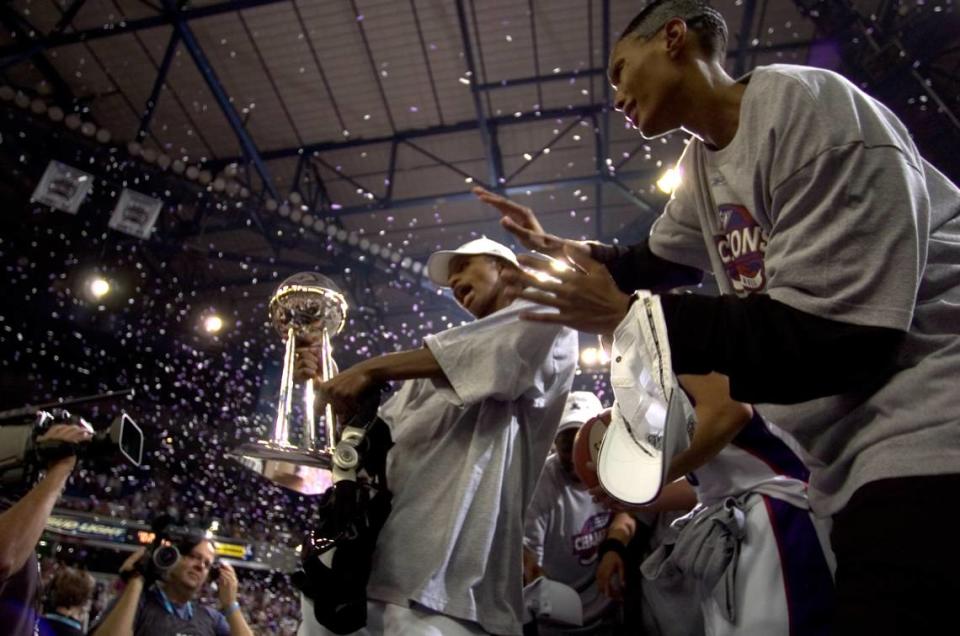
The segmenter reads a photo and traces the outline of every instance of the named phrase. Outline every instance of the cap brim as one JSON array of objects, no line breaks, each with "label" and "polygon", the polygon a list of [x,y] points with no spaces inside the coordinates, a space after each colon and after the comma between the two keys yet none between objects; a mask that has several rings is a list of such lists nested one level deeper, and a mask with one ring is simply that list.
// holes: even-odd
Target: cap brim
[{"label": "cap brim", "polygon": [[574,429],[578,429],[584,425],[590,418],[586,419],[568,419],[562,422],[558,427],[557,432],[561,432],[565,430]]},{"label": "cap brim", "polygon": [[453,250],[444,250],[433,253],[429,258],[427,264],[427,271],[429,279],[435,284],[441,286],[448,286],[449,272],[449,264],[453,257],[457,252]]},{"label": "cap brim", "polygon": [[619,408],[613,408],[611,423],[604,436],[599,453],[597,475],[601,485],[608,494],[625,503],[643,505],[655,500],[663,487],[671,460],[676,451],[680,434],[684,431],[686,419],[679,392],[674,390],[667,406],[649,396],[645,396],[635,421],[631,422],[632,428],[639,440],[635,440]]}]

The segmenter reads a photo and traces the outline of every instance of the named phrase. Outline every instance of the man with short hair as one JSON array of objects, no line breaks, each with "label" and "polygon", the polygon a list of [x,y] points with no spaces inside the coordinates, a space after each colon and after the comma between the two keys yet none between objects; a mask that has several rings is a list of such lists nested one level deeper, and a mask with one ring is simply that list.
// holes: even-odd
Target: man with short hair
[{"label": "man with short hair", "polygon": [[[956,575],[960,554],[949,522],[927,523],[928,512],[955,497],[960,485],[960,395],[951,379],[960,374],[960,190],[920,156],[906,128],[889,110],[842,77],[826,70],[786,65],[764,66],[737,80],[723,70],[726,28],[722,15],[699,0],[655,0],[633,19],[613,48],[609,69],[617,109],[647,138],[682,128],[694,135],[677,165],[683,180],[645,240],[628,248],[567,240],[546,234],[530,210],[480,189],[477,194],[505,214],[503,222],[528,248],[572,257],[581,271],[553,273],[558,282],[517,275],[521,296],[558,310],[554,315],[529,315],[530,319],[609,334],[650,314],[665,327],[675,374],[721,373],[729,377],[732,398],[750,405],[803,444],[811,470],[810,503],[817,514],[833,516],[831,540],[837,561],[837,632],[886,634],[938,629],[960,589]],[[698,281],[701,271],[713,271],[722,296],[662,295],[632,303],[634,290],[660,291]],[[933,549],[903,550],[903,537],[921,537]]]},{"label": "man with short hair", "polygon": [[146,588],[144,578],[137,567],[146,549],[140,548],[125,561],[120,570],[121,576],[126,579],[126,585],[122,593],[106,610],[91,633],[95,636],[169,636],[177,634],[189,634],[193,636],[253,636],[237,601],[238,581],[234,569],[227,563],[220,562],[217,584],[220,610],[195,603],[207,581],[215,560],[215,551],[211,540],[204,538],[192,538],[179,544],[180,558],[161,580]]},{"label": "man with short hair", "polygon": [[[522,547],[524,516],[553,439],[574,374],[578,340],[574,331],[558,326],[544,330],[519,319],[519,314],[534,305],[512,298],[504,281],[505,272],[518,270],[516,255],[507,247],[483,237],[467,243],[456,250],[435,252],[428,261],[428,274],[434,283],[451,288],[458,302],[477,320],[427,337],[422,348],[374,357],[343,371],[319,389],[341,415],[350,415],[363,392],[386,381],[406,380],[379,411],[390,428],[394,444],[387,457],[387,483],[393,494],[393,508],[378,537],[368,588],[367,634],[520,634],[522,630]],[[316,351],[300,351],[299,377],[315,377],[319,359]],[[315,622],[312,603],[304,599],[302,634],[329,633]]]}]

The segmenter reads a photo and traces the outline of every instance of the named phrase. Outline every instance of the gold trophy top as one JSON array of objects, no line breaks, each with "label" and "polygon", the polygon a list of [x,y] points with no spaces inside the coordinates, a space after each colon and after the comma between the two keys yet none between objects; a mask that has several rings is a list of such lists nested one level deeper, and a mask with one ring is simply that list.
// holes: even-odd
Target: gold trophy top
[{"label": "gold trophy top", "polygon": [[292,327],[298,335],[316,334],[325,329],[332,335],[339,333],[345,325],[347,312],[347,302],[339,288],[330,278],[316,272],[302,272],[293,275],[282,282],[269,301],[269,315],[271,323],[280,334],[286,336]]}]

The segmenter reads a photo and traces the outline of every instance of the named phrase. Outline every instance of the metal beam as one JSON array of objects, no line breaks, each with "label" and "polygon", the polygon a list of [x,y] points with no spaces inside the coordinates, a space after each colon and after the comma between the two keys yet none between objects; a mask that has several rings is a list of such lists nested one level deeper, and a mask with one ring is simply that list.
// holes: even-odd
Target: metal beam
[{"label": "metal beam", "polygon": [[[228,121],[239,141],[247,160],[254,165],[263,183],[263,188],[275,199],[279,201],[280,197],[269,171],[252,138],[246,130],[241,119],[186,20],[177,17],[174,23],[175,27],[187,50],[193,59],[196,66]],[[258,211],[248,207],[251,219],[263,234],[268,235]],[[164,0],[166,8],[175,15],[179,15],[178,9],[172,0]]]},{"label": "metal beam", "polygon": [[[630,201],[645,211],[651,211],[655,208],[618,181],[607,176],[593,174],[588,176],[544,181],[503,187],[500,191],[507,196],[550,191],[572,187],[578,187],[600,183],[611,183],[620,189]],[[427,206],[450,201],[475,200],[475,196],[467,188],[456,192],[394,200],[388,205],[378,205],[374,204],[345,207],[333,212],[339,217],[362,213],[368,213],[380,210]],[[645,170],[625,173],[621,176],[626,179],[637,178],[652,178],[657,172]]]},{"label": "metal beam", "polygon": [[[610,128],[610,114],[612,107],[609,81],[603,80],[603,103],[607,106],[602,115],[602,121],[600,157],[598,157],[598,170],[608,172],[605,162],[609,156]],[[611,53],[611,27],[610,0],[603,0],[602,11],[602,34],[603,65],[607,66]]]},{"label": "metal beam", "polygon": [[478,80],[469,33],[463,0],[456,0],[456,6],[461,39],[470,82],[470,89],[476,115],[476,127],[480,131],[488,168],[490,184],[495,188],[500,185],[500,177],[494,159],[494,151],[488,122],[477,87]]},{"label": "metal beam", "polygon": [[[32,51],[29,57],[37,69],[49,83],[57,99],[64,103],[73,103],[74,97],[73,92],[54,66],[41,51]],[[5,3],[0,5],[0,22],[5,25],[16,39],[30,41],[28,33],[35,30],[33,26],[15,11],[12,6]],[[25,57],[8,64],[5,59],[0,65],[0,70],[4,70],[14,63],[25,60]]]},{"label": "metal beam", "polygon": [[[534,69],[535,76],[541,76],[536,25],[534,0],[528,0],[528,9],[530,17],[530,23],[532,46]],[[537,102],[537,109],[543,106],[542,84],[538,81],[536,84]]]},{"label": "metal beam", "polygon": [[756,0],[745,0],[745,2],[738,39],[738,47],[734,67],[734,77],[738,78],[742,76],[746,69],[746,62],[749,51],[748,46],[751,40],[752,28],[756,10]]},{"label": "metal beam", "polygon": [[[261,156],[265,161],[294,157],[302,151],[309,154],[380,144],[388,144],[396,141],[401,142],[406,140],[476,130],[480,127],[478,120],[468,120],[452,124],[400,131],[393,135],[369,138],[359,138],[340,141],[322,142],[296,147],[262,151]],[[605,106],[598,104],[580,106],[573,106],[526,113],[519,115],[506,115],[488,119],[487,124],[492,127],[508,126],[533,121],[543,121],[573,117],[585,117],[602,111]],[[228,157],[209,162],[210,166],[218,166],[240,161],[239,157]]]},{"label": "metal beam", "polygon": [[314,164],[318,163],[331,172],[337,175],[358,189],[373,196],[371,205],[383,207],[384,201],[374,193],[371,189],[335,168],[328,163],[319,156],[313,155],[310,159]]},{"label": "metal beam", "polygon": [[[638,195],[624,184],[617,177],[609,177],[603,180],[610,184],[627,200],[632,203],[646,213],[655,214],[659,214],[659,211],[654,208],[650,203]],[[619,175],[631,179],[631,175],[628,173],[624,175]]]},{"label": "metal beam", "polygon": [[[482,128],[477,119],[450,124],[417,129],[399,130],[396,134],[369,138],[361,137],[339,141],[325,141],[294,147],[263,151],[260,156],[267,161],[295,156],[301,152],[318,153],[381,144],[446,134],[476,130]],[[487,128],[495,138],[497,128],[521,123],[577,116],[586,117],[603,112],[607,108],[607,104],[590,104],[581,106],[574,106],[523,113],[519,116],[507,114],[486,119]],[[751,48],[750,52],[764,53],[799,49],[826,42],[826,40],[808,40]],[[243,160],[237,157],[228,157],[209,162],[210,167],[215,167]],[[605,68],[580,71],[580,75],[591,74],[605,75]],[[729,56],[735,56],[737,51],[731,51]]]},{"label": "metal beam", "polygon": [[[55,36],[61,34],[65,28],[69,26],[76,15],[86,2],[86,0],[75,0],[67,10],[63,14],[50,33]],[[8,67],[31,58],[45,49],[42,43],[39,42],[34,44],[27,50],[0,63],[0,70],[4,70]]]},{"label": "metal beam", "polygon": [[[463,177],[472,181],[476,179],[474,176],[457,167],[457,166],[441,158],[435,154],[421,147],[410,140],[404,140],[403,143],[430,159],[458,174]],[[494,184],[487,184],[478,180],[477,182],[487,188],[494,187],[498,187]]]},{"label": "metal beam", "polygon": [[171,35],[154,83],[151,93],[146,103],[136,136],[137,141],[141,141],[147,136],[152,118],[159,100],[161,91],[164,84],[174,57],[176,49],[180,39],[178,31],[173,30]]},{"label": "metal beam", "polygon": [[395,123],[390,108],[390,104],[386,97],[380,72],[377,68],[369,42],[364,27],[363,17],[357,6],[356,0],[349,0],[355,16],[355,20],[368,61],[380,96],[382,101],[387,121],[392,131],[396,130]]},{"label": "metal beam", "polygon": [[504,183],[508,184],[519,174],[544,154],[548,153],[553,146],[584,120],[581,116],[569,124],[556,134],[550,141],[527,160],[511,174],[505,178]]},{"label": "metal beam", "polygon": [[590,68],[588,69],[557,73],[546,75],[539,75],[510,79],[505,79],[498,82],[486,83],[477,85],[477,90],[482,91],[493,91],[501,89],[510,88],[529,85],[563,81],[568,82],[580,79],[586,79],[605,74],[605,69],[601,68]]},{"label": "metal beam", "polygon": [[398,146],[398,142],[394,142],[391,146],[388,168],[388,182],[386,185],[385,200],[389,206],[392,201],[392,196],[396,174],[396,170]]},{"label": "metal beam", "polygon": [[38,45],[43,51],[61,46],[110,37],[122,34],[146,30],[162,26],[173,26],[177,20],[188,22],[193,20],[230,13],[260,6],[289,2],[291,0],[234,0],[178,11],[175,16],[169,12],[169,3],[165,0],[167,11],[161,14],[137,19],[129,19],[119,16],[113,22],[107,22],[98,28],[50,35],[38,40],[28,40],[5,46],[0,48],[0,60],[25,53]]},{"label": "metal beam", "polygon": [[439,97],[436,86],[436,82],[430,61],[419,15],[416,6],[415,0],[409,0],[411,10],[416,28],[421,51],[430,83],[435,106],[439,120],[441,125],[445,123]]}]

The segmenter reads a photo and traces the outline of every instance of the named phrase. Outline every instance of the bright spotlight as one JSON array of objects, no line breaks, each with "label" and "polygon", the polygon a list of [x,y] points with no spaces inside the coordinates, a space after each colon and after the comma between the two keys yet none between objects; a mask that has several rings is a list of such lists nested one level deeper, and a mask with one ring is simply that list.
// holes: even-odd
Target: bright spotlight
[{"label": "bright spotlight", "polygon": [[597,348],[589,347],[582,350],[580,358],[581,362],[584,366],[595,366],[600,360],[600,353]]},{"label": "bright spotlight", "polygon": [[109,293],[111,288],[109,282],[101,276],[94,276],[89,283],[89,291],[95,299],[101,299]]},{"label": "bright spotlight", "polygon": [[657,180],[656,184],[659,189],[666,194],[672,194],[681,183],[681,175],[678,169],[674,168],[670,168]]},{"label": "bright spotlight", "polygon": [[224,322],[222,318],[214,313],[204,318],[203,326],[205,331],[210,334],[217,334],[224,328]]}]

